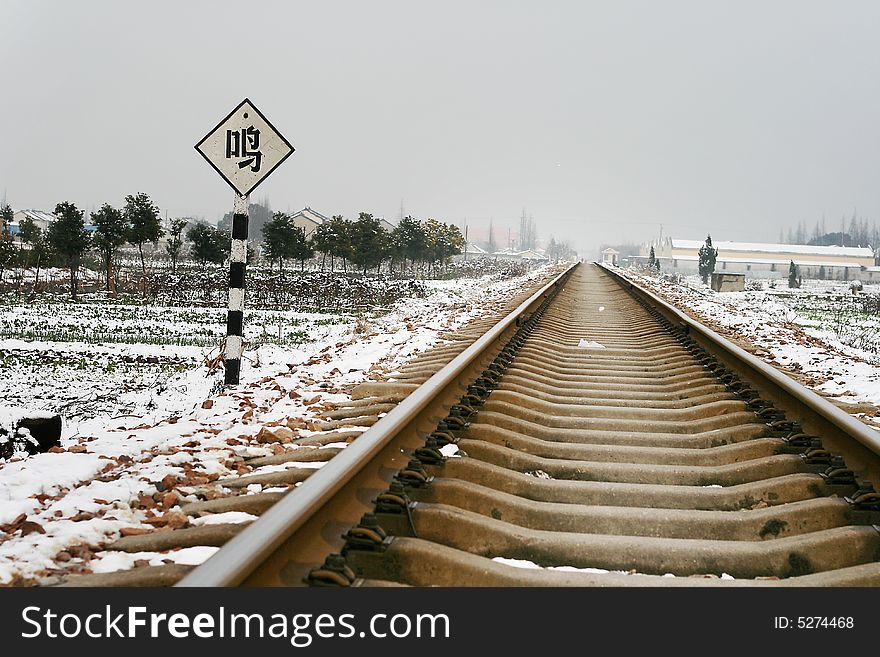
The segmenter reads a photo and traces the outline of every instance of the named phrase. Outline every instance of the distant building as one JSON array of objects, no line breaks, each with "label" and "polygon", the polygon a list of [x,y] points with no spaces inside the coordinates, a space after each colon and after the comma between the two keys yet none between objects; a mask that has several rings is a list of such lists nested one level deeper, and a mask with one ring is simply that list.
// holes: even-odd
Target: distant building
[{"label": "distant building", "polygon": [[[316,228],[322,224],[331,221],[332,219],[316,211],[309,207],[305,207],[291,216],[295,225],[304,229],[306,237],[310,237]],[[379,222],[382,228],[388,232],[393,231],[396,227],[394,224],[381,217],[375,217]]]},{"label": "distant building", "polygon": [[520,251],[510,248],[494,252],[490,255],[497,260],[522,261],[528,261],[533,263],[545,261],[549,260],[548,256],[544,253],[535,249]]},{"label": "distant building", "polygon": [[53,213],[34,209],[24,209],[14,212],[13,219],[10,226],[10,230],[13,235],[17,234],[21,223],[26,219],[31,219],[36,227],[46,231],[51,223],[55,221],[56,217]]},{"label": "distant building", "polygon": [[538,250],[534,249],[528,249],[518,253],[520,260],[525,260],[533,262],[545,261],[549,260],[548,256],[542,252]]},{"label": "distant building", "polygon": [[306,237],[309,237],[316,228],[323,223],[330,221],[330,218],[308,207],[306,207],[291,216],[295,225],[304,229]]},{"label": "distant building", "polygon": [[520,260],[519,252],[511,248],[496,251],[491,254],[496,260],[509,260],[513,261]]},{"label": "distant building", "polygon": [[620,252],[610,247],[605,249],[601,252],[602,258],[602,262],[616,266],[618,263]]},{"label": "distant building", "polygon": [[396,227],[394,224],[382,217],[376,217],[380,223],[381,226],[385,231],[390,233],[396,229]]},{"label": "distant building", "polygon": [[[868,247],[816,246],[784,244],[713,241],[713,245],[718,251],[715,272],[745,273],[748,278],[787,278],[789,266],[792,261],[799,267],[801,275],[805,278],[821,278],[847,280],[863,277],[863,273],[874,266],[874,252]],[[698,272],[699,250],[704,244],[704,240],[690,240],[674,238],[667,238],[642,247],[641,254],[630,259],[635,264],[647,264],[651,246],[655,248],[655,254],[663,272],[672,273],[694,274]]]}]

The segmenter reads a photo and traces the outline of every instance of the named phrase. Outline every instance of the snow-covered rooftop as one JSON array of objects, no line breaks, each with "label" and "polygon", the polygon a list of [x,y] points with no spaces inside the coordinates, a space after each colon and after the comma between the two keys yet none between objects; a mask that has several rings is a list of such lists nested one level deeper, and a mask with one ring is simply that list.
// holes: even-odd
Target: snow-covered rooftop
[{"label": "snow-covered rooftop", "polygon": [[[713,246],[720,251],[733,251],[782,254],[787,253],[805,255],[832,256],[840,256],[872,258],[874,254],[872,248],[866,247],[819,246],[784,244],[737,242],[726,241],[713,242]],[[705,241],[671,238],[673,248],[698,250],[703,245]]]},{"label": "snow-covered rooftop", "polygon": [[477,254],[482,255],[487,254],[487,251],[483,249],[474,243],[472,242],[467,242],[465,249],[465,252],[471,254]]},{"label": "snow-covered rooftop", "polygon": [[35,221],[41,221],[51,223],[56,219],[55,215],[49,212],[35,209],[23,209],[16,211],[16,214],[21,213]]},{"label": "snow-covered rooftop", "polygon": [[[853,268],[860,269],[861,267],[858,263],[837,261],[825,261],[819,262],[806,260],[802,260],[796,257],[785,259],[762,258],[748,257],[726,257],[718,256],[717,263],[781,265],[787,266],[793,261],[796,265],[812,267],[819,266],[849,268]],[[684,255],[676,255],[669,258],[661,258],[661,260],[668,260],[673,259],[679,261],[698,261],[698,256]],[[639,256],[645,258],[648,256]]]},{"label": "snow-covered rooftop", "polygon": [[297,212],[293,216],[294,218],[301,217],[313,222],[317,224],[321,224],[329,220],[326,216],[314,210],[309,207],[305,207]]}]

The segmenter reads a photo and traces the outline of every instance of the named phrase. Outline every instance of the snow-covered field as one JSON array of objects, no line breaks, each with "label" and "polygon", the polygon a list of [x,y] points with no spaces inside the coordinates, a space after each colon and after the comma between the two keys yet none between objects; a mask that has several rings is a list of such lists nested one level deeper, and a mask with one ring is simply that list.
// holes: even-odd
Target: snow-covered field
[{"label": "snow-covered field", "polygon": [[[218,385],[219,377],[206,374],[205,359],[216,354],[225,332],[225,310],[206,308],[176,308],[111,304],[54,302],[0,307],[0,395],[4,403],[60,413],[66,418],[64,437],[78,435],[92,426],[103,426],[110,418],[127,416],[150,420],[189,408],[192,396],[206,396]],[[356,318],[350,315],[323,314],[253,310],[246,313],[246,338],[251,346],[251,358],[259,358],[262,347],[273,344],[292,346],[340,337],[349,332]]]},{"label": "snow-covered field", "polygon": [[[390,310],[359,317],[294,313],[251,313],[248,328],[253,347],[247,352],[240,388],[223,393],[219,387],[222,372],[209,373],[203,361],[224,332],[223,314],[216,311],[75,305],[2,308],[0,330],[7,336],[32,328],[31,334],[0,339],[0,381],[5,399],[44,410],[64,410],[75,418],[65,426],[62,449],[30,457],[20,455],[0,465],[0,583],[25,584],[68,573],[103,572],[145,564],[200,563],[217,548],[190,548],[169,553],[101,553],[96,546],[122,536],[217,520],[186,517],[178,503],[197,487],[240,472],[242,457],[278,453],[292,449],[329,449],[328,457],[345,442],[316,447],[292,446],[288,441],[319,431],[318,416],[349,398],[348,391],[362,381],[380,378],[471,319],[502,308],[515,294],[551,274],[546,267],[515,279],[484,278],[429,282],[429,296],[400,302]],[[246,522],[254,517],[239,513],[218,515],[222,522]],[[272,492],[255,484],[247,492]],[[277,337],[280,324],[283,338],[261,340],[260,335]],[[320,467],[322,461],[296,465]]]},{"label": "snow-covered field", "polygon": [[829,399],[845,410],[870,423],[880,423],[880,315],[867,309],[860,300],[880,293],[880,285],[865,285],[858,296],[851,294],[851,282],[804,280],[801,289],[789,289],[784,281],[777,281],[773,288],[768,281],[749,283],[762,288],[740,292],[715,293],[695,276],[676,279],[647,275],[631,270],[617,270],[658,293],[676,306],[690,313],[724,335]]}]

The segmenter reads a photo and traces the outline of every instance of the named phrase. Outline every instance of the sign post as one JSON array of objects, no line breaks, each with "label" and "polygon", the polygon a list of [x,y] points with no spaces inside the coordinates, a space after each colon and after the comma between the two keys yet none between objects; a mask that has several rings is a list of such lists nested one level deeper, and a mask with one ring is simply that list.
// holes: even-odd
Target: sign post
[{"label": "sign post", "polygon": [[240,380],[241,358],[243,347],[243,316],[245,293],[245,273],[247,250],[249,194],[294,151],[293,147],[249,100],[245,99],[194,147],[236,192],[232,226],[228,292],[227,334],[224,353],[225,381],[226,385],[237,385]]}]

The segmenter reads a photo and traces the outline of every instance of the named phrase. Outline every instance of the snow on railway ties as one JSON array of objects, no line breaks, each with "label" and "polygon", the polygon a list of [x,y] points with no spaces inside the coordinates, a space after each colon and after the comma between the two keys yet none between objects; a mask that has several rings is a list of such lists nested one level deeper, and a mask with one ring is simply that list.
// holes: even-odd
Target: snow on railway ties
[{"label": "snow on railway ties", "polygon": [[[297,493],[265,492],[197,503],[218,513],[248,514],[246,523],[205,525],[181,531],[193,545],[223,545],[215,555],[181,579],[181,585],[464,585],[695,586],[880,585],[880,496],[874,491],[880,460],[871,430],[851,424],[838,409],[821,404],[793,382],[787,383],[716,341],[694,324],[683,324],[648,295],[596,266],[580,266],[536,294],[497,324],[486,322],[458,344],[450,343],[405,365],[388,380],[364,383],[349,405],[336,409],[325,425],[344,443],[356,432],[358,439],[320,470],[308,470],[303,462],[268,456],[256,462],[271,470],[261,482],[302,480]],[[127,583],[167,584],[184,571],[176,565],[154,569],[154,581],[143,568],[132,570]],[[150,548],[131,536],[119,549]],[[369,429],[346,427],[345,422],[368,422]],[[100,577],[82,582],[108,583]]]},{"label": "snow on railway ties", "polygon": [[[154,497],[173,492],[179,500],[165,509],[160,500],[158,513],[169,522],[149,531],[141,527],[123,528],[122,537],[88,546],[94,553],[91,563],[109,571],[63,577],[61,584],[71,586],[166,585],[175,581],[298,486],[374,424],[441,365],[465,349],[502,315],[530,294],[531,289],[547,276],[545,272],[525,277],[520,283],[524,289],[505,292],[499,303],[490,294],[481,305],[489,314],[472,320],[457,328],[436,334],[437,345],[417,354],[403,366],[411,370],[428,369],[427,373],[413,376],[410,371],[408,383],[396,382],[379,369],[366,372],[366,380],[353,389],[345,386],[346,396],[321,394],[324,400],[332,399],[333,403],[311,403],[311,393],[304,393],[302,399],[315,417],[293,423],[269,422],[249,441],[244,441],[237,449],[242,456],[234,457],[239,471],[238,476],[224,476],[194,485],[171,481],[157,483]],[[269,455],[246,456],[251,445],[281,447]],[[44,584],[57,583],[56,576],[44,578]],[[441,318],[446,327],[458,323]],[[249,393],[245,391],[240,397],[249,401]],[[470,306],[461,308],[472,315]]]}]

